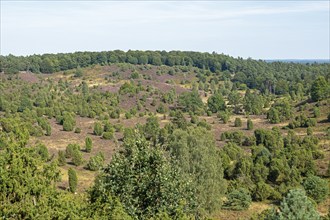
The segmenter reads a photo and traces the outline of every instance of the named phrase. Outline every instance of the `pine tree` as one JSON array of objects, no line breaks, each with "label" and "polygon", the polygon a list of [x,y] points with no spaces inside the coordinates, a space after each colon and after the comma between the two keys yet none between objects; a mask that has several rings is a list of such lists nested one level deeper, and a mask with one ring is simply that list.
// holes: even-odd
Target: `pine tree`
[{"label": "pine tree", "polygon": [[82,154],[81,153],[78,149],[74,149],[73,152],[72,159],[72,163],[76,166],[78,166],[82,164],[83,162]]},{"label": "pine tree", "polygon": [[253,130],[253,123],[251,119],[248,119],[247,122],[247,130]]},{"label": "pine tree", "polygon": [[75,169],[69,168],[68,172],[69,188],[70,192],[75,193],[77,188],[77,180],[78,182],[76,171],[74,170]]},{"label": "pine tree", "polygon": [[85,148],[86,152],[90,153],[92,149],[92,139],[90,137],[86,137],[85,140]]},{"label": "pine tree", "polygon": [[65,165],[66,163],[65,152],[61,150],[59,151],[58,152],[58,165],[61,166]]}]

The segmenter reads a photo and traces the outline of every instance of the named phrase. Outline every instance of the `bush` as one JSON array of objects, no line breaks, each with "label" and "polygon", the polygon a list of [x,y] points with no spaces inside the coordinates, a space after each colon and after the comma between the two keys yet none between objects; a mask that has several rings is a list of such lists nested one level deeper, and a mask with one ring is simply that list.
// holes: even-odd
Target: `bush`
[{"label": "bush", "polygon": [[242,126],[242,122],[240,118],[235,118],[234,126],[237,127],[241,127]]},{"label": "bush", "polygon": [[69,188],[70,192],[74,193],[75,191],[76,193],[77,185],[77,178],[76,171],[74,169],[70,168],[69,168],[68,172]]},{"label": "bush", "polygon": [[272,212],[268,213],[266,219],[293,220],[307,220],[311,219],[316,220],[320,220],[320,216],[313,204],[308,198],[303,190],[299,189],[294,189],[289,191],[288,195],[282,201],[278,211],[273,210]]},{"label": "bush", "polygon": [[244,210],[248,209],[252,201],[251,196],[248,190],[243,188],[242,188],[235,190],[230,193],[229,194],[227,198],[228,198],[228,201],[224,204],[224,208],[234,210]]},{"label": "bush", "polygon": [[100,151],[98,154],[93,157],[91,157],[87,164],[86,168],[87,167],[88,170],[89,168],[89,170],[94,171],[98,170],[103,167],[104,161],[104,156]]},{"label": "bush", "polygon": [[130,112],[126,112],[125,114],[125,118],[128,119],[132,118],[132,116]]},{"label": "bush", "polygon": [[320,109],[318,107],[314,107],[313,110],[313,114],[315,118],[318,118],[320,115]]},{"label": "bush", "polygon": [[95,122],[94,125],[94,130],[93,131],[95,135],[100,136],[101,136],[103,132],[103,128],[101,123],[99,122]]},{"label": "bush", "polygon": [[253,123],[251,119],[248,119],[247,122],[247,130],[253,130]]},{"label": "bush", "polygon": [[65,152],[61,150],[59,151],[58,152],[58,165],[60,166],[64,166],[66,163]]},{"label": "bush", "polygon": [[225,124],[229,121],[230,117],[229,113],[227,112],[221,111],[223,112],[219,112],[218,116],[223,122]]},{"label": "bush", "polygon": [[310,176],[304,181],[303,185],[306,192],[308,196],[318,203],[322,202],[324,200],[328,197],[329,189],[328,182],[325,180],[324,180],[317,176]]},{"label": "bush", "polygon": [[308,127],[307,130],[307,134],[308,136],[312,136],[313,134],[313,129],[310,127]]},{"label": "bush", "polygon": [[73,151],[72,158],[72,163],[76,166],[78,166],[82,164],[83,162],[82,154],[81,153],[78,149],[74,149]]},{"label": "bush", "polygon": [[77,128],[79,127],[75,128],[75,131],[73,132],[77,133],[81,133],[81,128]]},{"label": "bush", "polygon": [[37,147],[37,151],[43,161],[48,161],[49,157],[49,153],[47,147],[45,145],[41,144],[40,143]]},{"label": "bush", "polygon": [[70,113],[66,112],[65,112],[61,121],[61,123],[63,126],[63,130],[66,131],[72,131],[76,123],[74,118]]},{"label": "bush", "polygon": [[65,157],[67,158],[71,158],[73,155],[74,150],[78,149],[77,150],[79,151],[80,150],[80,146],[77,144],[69,144],[66,148]]},{"label": "bush", "polygon": [[90,153],[92,149],[92,139],[90,137],[86,137],[85,140],[85,148],[86,152]]},{"label": "bush", "polygon": [[110,140],[114,138],[114,133],[112,132],[104,132],[102,136],[103,139]]}]

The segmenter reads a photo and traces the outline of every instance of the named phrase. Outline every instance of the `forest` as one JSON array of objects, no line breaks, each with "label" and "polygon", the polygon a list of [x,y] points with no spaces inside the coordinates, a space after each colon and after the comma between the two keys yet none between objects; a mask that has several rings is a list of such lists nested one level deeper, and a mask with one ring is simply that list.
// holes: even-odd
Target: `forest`
[{"label": "forest", "polygon": [[0,56],[0,216],[4,219],[106,219],[121,220],[138,219],[157,220],[170,219],[179,220],[208,219],[291,220],[330,219],[330,63],[289,63],[237,58],[222,54],[181,51],[116,51],[83,52],[21,56]]}]

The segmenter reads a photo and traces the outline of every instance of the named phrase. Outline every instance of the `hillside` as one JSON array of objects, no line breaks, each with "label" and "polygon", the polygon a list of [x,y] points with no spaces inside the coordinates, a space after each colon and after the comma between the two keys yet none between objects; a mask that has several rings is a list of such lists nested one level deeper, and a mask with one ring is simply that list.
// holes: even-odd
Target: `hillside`
[{"label": "hillside", "polygon": [[[128,51],[111,51],[107,52],[83,52],[71,54],[51,54],[22,57],[7,56],[1,57],[0,74],[0,165],[0,194],[3,199],[0,205],[0,215],[10,218],[29,218],[54,216],[87,219],[97,219],[107,216],[115,220],[120,215],[124,219],[166,219],[195,219],[207,217],[218,219],[268,219],[271,214],[270,208],[281,209],[281,201],[298,191],[310,209],[310,216],[329,216],[330,138],[330,64],[299,64],[245,60],[224,55],[192,52]],[[77,184],[74,189],[67,176],[72,168],[77,174]],[[91,140],[92,149],[87,149],[87,139]]]}]

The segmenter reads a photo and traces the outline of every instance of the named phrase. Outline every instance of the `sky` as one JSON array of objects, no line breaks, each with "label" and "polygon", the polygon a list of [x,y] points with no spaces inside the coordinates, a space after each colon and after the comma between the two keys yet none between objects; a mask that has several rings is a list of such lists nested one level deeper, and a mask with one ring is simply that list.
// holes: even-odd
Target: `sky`
[{"label": "sky", "polygon": [[138,50],[176,50],[224,53],[234,57],[261,59],[330,59],[330,4],[328,0],[324,1],[217,1],[97,1],[22,1],[0,0],[1,8],[1,14],[0,55],[27,55],[49,53],[59,53],[81,51]]}]

